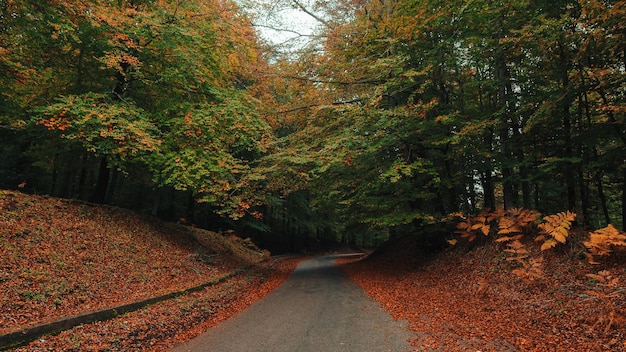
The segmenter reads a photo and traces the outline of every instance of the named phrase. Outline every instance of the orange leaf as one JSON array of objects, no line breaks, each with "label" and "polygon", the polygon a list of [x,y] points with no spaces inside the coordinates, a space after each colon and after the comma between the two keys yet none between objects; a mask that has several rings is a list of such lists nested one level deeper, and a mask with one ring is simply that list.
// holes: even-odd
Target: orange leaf
[{"label": "orange leaf", "polygon": [[554,239],[548,239],[542,244],[541,249],[543,251],[552,248],[556,246],[558,242]]}]

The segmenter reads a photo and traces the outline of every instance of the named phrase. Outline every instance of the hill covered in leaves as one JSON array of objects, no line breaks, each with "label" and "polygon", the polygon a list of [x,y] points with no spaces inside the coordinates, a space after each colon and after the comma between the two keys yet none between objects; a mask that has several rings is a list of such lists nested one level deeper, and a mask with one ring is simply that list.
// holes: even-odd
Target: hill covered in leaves
[{"label": "hill covered in leaves", "polygon": [[11,191],[0,191],[0,335],[42,323],[130,303],[211,282],[240,268],[262,262],[247,272],[208,289],[149,307],[138,312],[130,313],[109,322],[83,325],[54,337],[46,337],[35,342],[36,347],[69,350],[83,350],[89,346],[114,350],[141,350],[189,334],[190,328],[220,320],[266,293],[282,281],[290,269],[270,268],[277,263],[268,260],[269,253],[258,249],[250,242],[229,234],[220,234],[141,217],[135,213],[115,207],[100,206],[48,197],[33,196]]},{"label": "hill covered in leaves", "polygon": [[[592,232],[569,225],[575,214],[565,213],[544,217],[544,222],[537,224],[538,212],[526,210],[501,210],[463,219],[456,226],[439,225],[425,233],[399,236],[380,247],[366,259],[344,265],[346,273],[397,319],[405,319],[416,336],[411,344],[416,351],[626,351],[626,280],[624,234],[613,234],[613,226]],[[436,254],[423,255],[424,243],[433,243],[438,238],[440,243],[449,243],[448,248]],[[558,243],[552,244],[545,235],[554,233]],[[598,251],[598,246],[610,251]]]}]

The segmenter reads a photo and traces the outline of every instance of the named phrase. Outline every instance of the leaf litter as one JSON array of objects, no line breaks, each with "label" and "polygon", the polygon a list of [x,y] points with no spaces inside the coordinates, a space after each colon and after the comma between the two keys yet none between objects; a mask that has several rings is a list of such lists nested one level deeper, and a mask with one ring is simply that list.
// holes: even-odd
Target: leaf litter
[{"label": "leaf litter", "polygon": [[268,252],[260,250],[251,243],[230,233],[221,234],[162,222],[122,209],[48,197],[33,196],[11,191],[0,191],[0,328],[0,333],[5,334],[35,325],[133,302],[197,286],[224,276],[242,267],[257,263],[245,273],[200,291],[152,305],[107,321],[81,325],[52,336],[45,336],[14,351],[161,351],[199,334],[245,308],[280,285],[295,267],[297,261],[271,259]]},{"label": "leaf litter", "polygon": [[613,276],[600,281],[588,276],[589,264],[578,256],[569,256],[564,253],[549,254],[543,264],[547,269],[542,278],[528,283],[513,273],[514,264],[502,255],[502,245],[491,242],[472,250],[457,247],[420,260],[403,244],[402,248],[374,254],[365,259],[344,261],[343,267],[348,276],[365,290],[368,295],[378,302],[398,320],[406,320],[415,336],[411,343],[415,351],[617,351],[626,351],[625,289],[626,271],[622,260],[606,263],[600,273],[612,272]]}]

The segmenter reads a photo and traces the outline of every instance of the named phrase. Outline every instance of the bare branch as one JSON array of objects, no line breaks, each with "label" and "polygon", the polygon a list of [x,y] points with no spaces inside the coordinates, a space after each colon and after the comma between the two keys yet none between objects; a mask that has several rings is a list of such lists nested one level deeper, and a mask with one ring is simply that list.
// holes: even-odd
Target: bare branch
[{"label": "bare branch", "polygon": [[314,83],[334,84],[337,85],[355,85],[374,84],[378,84],[385,83],[387,80],[379,79],[366,80],[354,81],[343,81],[325,80],[296,76],[279,76],[283,78],[298,80]]},{"label": "bare branch", "polygon": [[304,6],[301,4],[296,0],[292,0],[293,4],[301,10],[319,22],[323,24],[328,27],[330,26],[329,22],[320,17],[309,10]]},{"label": "bare branch", "polygon": [[0,129],[1,128],[9,130],[13,130],[14,131],[18,129],[14,127],[9,125],[0,125]]},{"label": "bare branch", "polygon": [[300,32],[296,31],[292,29],[281,28],[267,25],[255,24],[252,25],[255,27],[257,27],[269,29],[278,32],[282,32],[291,33],[296,35],[299,37],[309,37],[313,38],[315,37],[319,37],[318,35],[310,34],[304,34]]},{"label": "bare branch", "polygon": [[[321,104],[313,104],[302,106],[297,107],[285,110],[271,112],[266,115],[282,114],[300,111],[309,109],[314,108],[327,106],[330,104],[325,104],[319,103]],[[364,102],[367,98],[358,98],[348,101],[338,101],[330,103],[331,106],[350,105],[348,104],[360,103]]]}]

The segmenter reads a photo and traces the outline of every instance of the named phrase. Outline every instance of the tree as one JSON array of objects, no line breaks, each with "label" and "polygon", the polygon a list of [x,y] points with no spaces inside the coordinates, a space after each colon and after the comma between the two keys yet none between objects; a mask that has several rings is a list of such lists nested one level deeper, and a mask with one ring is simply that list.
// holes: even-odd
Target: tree
[{"label": "tree", "polygon": [[[264,122],[255,112],[257,104],[251,96],[262,94],[262,88],[255,85],[257,63],[261,63],[254,31],[249,21],[233,3],[226,1],[85,1],[76,2],[44,2],[16,1],[3,5],[7,12],[18,15],[2,16],[2,68],[8,73],[1,86],[2,99],[17,107],[3,112],[3,125],[21,129],[29,121],[28,133],[38,137],[24,143],[35,163],[51,171],[54,182],[70,182],[77,177],[81,196],[102,203],[115,189],[114,177],[121,173],[145,187],[169,187],[203,193],[203,200],[216,202],[215,206],[236,212],[236,206],[229,208],[225,204],[240,202],[226,199],[233,193],[207,186],[212,180],[192,181],[195,168],[214,168],[212,177],[219,178],[230,175],[228,180],[219,180],[221,185],[248,177],[249,165],[263,152],[262,139],[269,139]],[[201,136],[201,145],[196,144],[199,137],[189,133],[189,115],[197,128],[204,128],[212,132]],[[83,162],[76,177],[73,169],[76,152]],[[55,145],[56,153],[48,153],[43,145]],[[198,155],[191,146],[204,150]],[[62,195],[74,196],[74,191]]]},{"label": "tree", "polygon": [[[312,205],[318,210],[335,209],[338,223],[346,223],[392,226],[425,220],[458,210],[475,211],[483,207],[534,207],[544,211],[580,210],[582,223],[589,224],[597,215],[591,212],[598,204],[607,220],[610,212],[603,186],[607,181],[607,176],[599,176],[599,169],[612,168],[612,183],[619,182],[621,167],[606,157],[617,155],[623,130],[618,127],[609,132],[602,120],[619,127],[622,110],[613,104],[621,99],[598,92],[598,87],[614,87],[624,73],[606,67],[620,67],[623,46],[606,45],[617,62],[599,60],[598,49],[591,59],[587,48],[621,12],[620,4],[592,2],[584,4],[568,0],[553,2],[480,3],[417,1],[366,1],[353,11],[350,20],[326,27],[322,50],[307,56],[306,65],[291,65],[301,71],[285,75],[294,79],[286,84],[301,96],[311,97],[301,107],[288,101],[282,112],[301,113],[284,141],[305,163],[301,172],[313,177],[303,186],[312,191]],[[591,199],[589,184],[596,182],[600,200]],[[593,71],[616,81],[600,83]],[[316,93],[302,93],[303,88]]]},{"label": "tree", "polygon": [[[2,1],[0,23],[0,116],[2,155],[11,158],[3,164],[7,184],[25,184],[60,195],[105,202],[116,199],[142,207],[153,198],[152,211],[158,214],[161,199],[169,203],[168,213],[181,213],[192,222],[195,214],[229,215],[258,230],[271,226],[291,240],[326,237],[371,244],[399,231],[407,231],[459,211],[476,212],[484,208],[534,208],[543,212],[576,211],[583,225],[607,223],[626,214],[624,72],[623,3],[618,1],[544,1],[484,2],[405,0],[360,0],[263,2],[267,11],[291,7],[318,21],[318,32],[289,49],[260,42],[252,26],[263,21],[248,15],[228,0],[94,1],[43,1]],[[45,174],[37,177],[29,163],[45,169]]]}]

